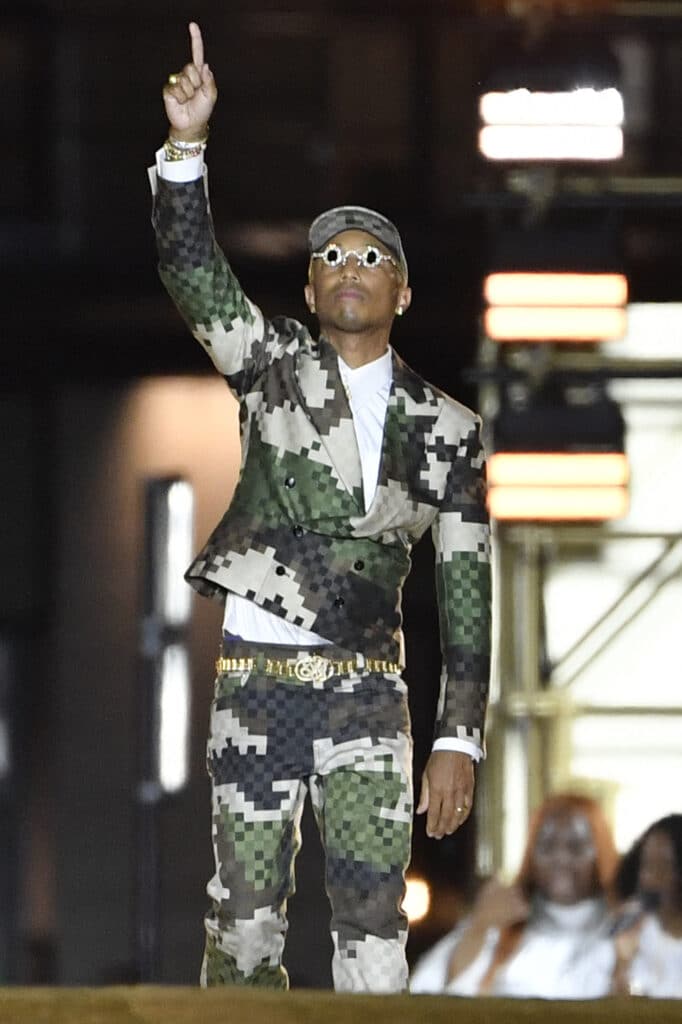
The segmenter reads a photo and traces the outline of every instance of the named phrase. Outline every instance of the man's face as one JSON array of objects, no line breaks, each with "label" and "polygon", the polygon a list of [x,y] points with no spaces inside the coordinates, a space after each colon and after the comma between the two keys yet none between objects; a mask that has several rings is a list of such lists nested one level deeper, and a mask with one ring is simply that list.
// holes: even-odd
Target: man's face
[{"label": "man's face", "polygon": [[544,822],[538,833],[532,857],[533,880],[538,890],[546,899],[559,904],[570,905],[595,895],[597,885],[596,864],[596,851],[589,821],[583,814],[571,811],[550,815]]},{"label": "man's face", "polygon": [[[411,290],[404,282],[401,272],[387,259],[374,268],[362,266],[356,255],[352,254],[336,267],[328,267],[322,259],[312,259],[310,279],[305,289],[306,302],[311,310],[317,314],[322,332],[329,329],[354,334],[359,334],[390,327],[397,309],[407,310],[411,299]],[[372,246],[388,256],[390,251],[379,241],[367,232],[353,229],[338,233],[329,241],[344,252],[363,253],[368,246]]]}]

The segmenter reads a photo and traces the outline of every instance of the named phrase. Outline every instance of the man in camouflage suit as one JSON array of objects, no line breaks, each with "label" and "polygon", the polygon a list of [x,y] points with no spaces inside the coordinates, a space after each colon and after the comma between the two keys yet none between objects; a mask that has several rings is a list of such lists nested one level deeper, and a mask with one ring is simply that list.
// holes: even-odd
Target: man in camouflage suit
[{"label": "man in camouflage suit", "polygon": [[418,811],[427,811],[427,833],[437,838],[451,833],[468,817],[473,796],[473,763],[481,754],[489,668],[489,538],[485,507],[484,462],[477,417],[412,372],[388,346],[392,320],[411,304],[405,256],[396,227],[381,215],[361,207],[338,207],[319,216],[310,228],[311,260],[305,300],[320,322],[317,341],[303,324],[283,316],[270,320],[244,295],[214,237],[208,204],[203,150],[217,91],[197,25],[191,24],[192,60],[163,89],[171,133],[150,172],[162,280],[187,322],[240,402],[242,457],[240,477],[231,506],[186,575],[200,593],[226,600],[223,653],[218,662],[208,752],[213,791],[213,836],[216,871],[207,888],[213,904],[207,916],[202,984],[240,983],[287,987],[281,960],[303,800],[309,791],[326,854],[326,884],[332,908],[333,974],[336,990],[390,992],[406,989],[404,874],[409,859],[412,815],[411,738],[403,669],[401,589],[410,567],[410,547],[430,527],[434,539],[443,667],[433,750],[424,772]]}]

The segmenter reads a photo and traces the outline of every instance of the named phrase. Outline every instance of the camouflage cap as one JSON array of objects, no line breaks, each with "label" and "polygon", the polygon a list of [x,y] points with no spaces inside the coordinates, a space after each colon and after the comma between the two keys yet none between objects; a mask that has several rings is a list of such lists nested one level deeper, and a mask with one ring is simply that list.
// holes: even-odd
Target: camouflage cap
[{"label": "camouflage cap", "polygon": [[310,251],[315,252],[321,250],[329,240],[342,231],[351,230],[361,230],[371,235],[383,244],[391,254],[395,256],[399,263],[407,280],[408,273],[407,263],[399,232],[395,225],[386,217],[374,210],[359,206],[340,206],[328,210],[319,215],[311,224],[308,235]]}]

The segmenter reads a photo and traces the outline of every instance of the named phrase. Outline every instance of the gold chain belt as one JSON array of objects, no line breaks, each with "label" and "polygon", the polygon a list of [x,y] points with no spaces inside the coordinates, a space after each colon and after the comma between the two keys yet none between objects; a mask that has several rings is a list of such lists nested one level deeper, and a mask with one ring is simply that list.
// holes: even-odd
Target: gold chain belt
[{"label": "gold chain belt", "polygon": [[269,675],[285,678],[295,678],[302,682],[321,683],[336,675],[346,675],[356,671],[388,673],[396,674],[401,672],[400,664],[373,658],[361,659],[356,658],[334,661],[316,654],[303,656],[296,659],[279,659],[251,657],[219,657],[216,662],[216,672],[221,673],[237,671],[242,672],[258,669]]}]

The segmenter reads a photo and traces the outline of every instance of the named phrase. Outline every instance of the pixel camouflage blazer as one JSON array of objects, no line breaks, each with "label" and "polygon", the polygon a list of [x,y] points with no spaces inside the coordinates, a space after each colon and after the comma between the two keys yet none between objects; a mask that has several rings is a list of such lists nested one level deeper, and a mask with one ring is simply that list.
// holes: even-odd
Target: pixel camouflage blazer
[{"label": "pixel camouflage blazer", "polygon": [[227,590],[240,594],[276,615],[368,657],[402,662],[401,591],[410,567],[410,547],[431,527],[436,553],[435,573],[443,663],[435,735],[468,738],[482,745],[490,659],[490,548],[485,502],[484,457],[476,415],[420,378],[393,352],[393,381],[387,410],[378,485],[370,509],[364,508],[361,467],[350,408],[341,382],[335,350],[322,337],[316,342],[302,324],[285,316],[270,320],[244,295],[215,239],[204,182],[172,183],[157,180],[153,216],[160,259],[160,276],[184,318],[239,401],[242,459],[239,481],[230,507],[186,573],[188,581],[203,595],[224,598]]}]

